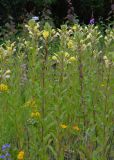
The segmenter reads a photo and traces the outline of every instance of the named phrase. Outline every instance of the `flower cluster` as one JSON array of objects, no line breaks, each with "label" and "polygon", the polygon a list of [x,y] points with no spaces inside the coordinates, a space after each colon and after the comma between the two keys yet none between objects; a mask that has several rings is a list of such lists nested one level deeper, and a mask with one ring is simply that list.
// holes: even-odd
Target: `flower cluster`
[{"label": "flower cluster", "polygon": [[28,24],[24,26],[28,29],[30,37],[32,38],[36,38],[37,39],[41,34],[39,30],[39,26],[40,28],[39,23],[36,23],[34,19],[31,19],[28,23]]},{"label": "flower cluster", "polygon": [[0,155],[0,159],[9,160],[11,160],[11,156],[9,152],[10,146],[10,144],[4,144],[1,149],[2,149],[2,155]]},{"label": "flower cluster", "polygon": [[62,52],[55,53],[53,57],[52,55],[52,59],[51,57],[52,60],[57,62],[60,63],[61,63],[61,59],[63,58],[63,60],[65,63],[69,63],[76,62],[77,58],[75,56],[71,56],[68,52],[60,51]]}]

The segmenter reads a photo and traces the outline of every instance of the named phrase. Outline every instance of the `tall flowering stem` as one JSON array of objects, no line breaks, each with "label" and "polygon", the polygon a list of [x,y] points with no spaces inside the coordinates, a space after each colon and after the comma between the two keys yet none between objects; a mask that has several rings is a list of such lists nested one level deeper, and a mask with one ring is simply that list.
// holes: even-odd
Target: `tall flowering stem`
[{"label": "tall flowering stem", "polygon": [[68,8],[66,19],[70,21],[70,22],[74,22],[75,18],[74,20],[74,8],[72,2],[72,0],[67,0]]},{"label": "tall flowering stem", "polygon": [[81,94],[80,92],[81,101],[80,104],[83,111],[83,116],[84,126],[84,130],[85,132],[86,120],[86,111],[84,110],[86,110],[84,97],[83,93],[84,95],[84,77],[83,68],[82,55],[81,47],[78,48],[79,58],[78,57],[79,65],[79,69],[78,67],[79,71],[79,76],[80,86],[80,90]]},{"label": "tall flowering stem", "polygon": [[[48,40],[49,32],[48,31],[44,31],[43,33],[44,41],[44,53],[42,63],[42,85],[41,83],[42,87],[43,94],[42,99],[42,117],[44,121],[45,113],[45,105],[46,101],[45,92],[46,82],[45,84],[46,72],[47,64],[48,50]],[[44,140],[44,126],[42,121],[42,144]]]}]

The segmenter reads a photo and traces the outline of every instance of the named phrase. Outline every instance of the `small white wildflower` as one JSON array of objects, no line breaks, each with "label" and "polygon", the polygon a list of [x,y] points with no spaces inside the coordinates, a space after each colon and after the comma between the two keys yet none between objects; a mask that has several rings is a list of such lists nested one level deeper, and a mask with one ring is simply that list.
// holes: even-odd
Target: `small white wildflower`
[{"label": "small white wildflower", "polygon": [[34,20],[37,21],[39,20],[39,17],[37,16],[35,16],[31,18]]}]

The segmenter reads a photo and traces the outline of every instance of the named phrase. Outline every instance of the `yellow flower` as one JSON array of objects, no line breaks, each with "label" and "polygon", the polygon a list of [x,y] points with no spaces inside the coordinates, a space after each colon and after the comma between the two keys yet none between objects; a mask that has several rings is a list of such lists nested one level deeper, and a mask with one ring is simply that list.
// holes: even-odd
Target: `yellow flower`
[{"label": "yellow flower", "polygon": [[12,51],[12,47],[7,47],[7,49],[10,53]]},{"label": "yellow flower", "polygon": [[57,58],[56,56],[52,56],[52,60],[55,60],[56,62]]},{"label": "yellow flower", "polygon": [[44,29],[43,34],[44,39],[47,39],[49,36],[49,32],[45,30]]},{"label": "yellow flower", "polygon": [[73,48],[74,46],[73,42],[74,41],[70,40],[69,41],[67,44],[68,48]]},{"label": "yellow flower", "polygon": [[35,107],[36,103],[35,99],[34,98],[30,99],[29,101],[27,101],[25,105],[28,107]]},{"label": "yellow flower", "polygon": [[77,29],[76,25],[73,25],[72,29],[75,30]]},{"label": "yellow flower", "polygon": [[74,57],[70,57],[69,62],[75,62],[76,60],[76,58]]},{"label": "yellow flower", "polygon": [[24,158],[24,151],[20,151],[18,154],[17,159],[19,160],[23,160]]},{"label": "yellow flower", "polygon": [[63,124],[61,124],[60,127],[64,129],[68,128],[67,127],[67,125]]},{"label": "yellow flower", "polygon": [[0,84],[0,90],[1,92],[6,91],[8,91],[8,86],[4,84]]},{"label": "yellow flower", "polygon": [[69,53],[67,52],[65,52],[65,58],[68,58],[69,57]]},{"label": "yellow flower", "polygon": [[80,128],[76,125],[75,124],[72,128],[77,131],[80,131]]},{"label": "yellow flower", "polygon": [[32,118],[39,118],[40,117],[40,113],[38,112],[32,112],[31,115]]}]

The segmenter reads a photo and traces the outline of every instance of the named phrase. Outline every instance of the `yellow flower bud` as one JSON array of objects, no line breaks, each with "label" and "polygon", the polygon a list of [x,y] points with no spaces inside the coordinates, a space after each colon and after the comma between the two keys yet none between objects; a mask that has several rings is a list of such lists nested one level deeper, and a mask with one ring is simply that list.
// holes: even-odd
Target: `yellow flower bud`
[{"label": "yellow flower bud", "polygon": [[52,56],[52,60],[57,61],[57,57],[56,56]]},{"label": "yellow flower bud", "polygon": [[77,29],[76,25],[73,25],[72,29],[75,31]]},{"label": "yellow flower bud", "polygon": [[45,30],[44,29],[43,34],[44,39],[47,39],[49,36],[49,32]]},{"label": "yellow flower bud", "polygon": [[66,129],[67,127],[67,125],[63,124],[60,125],[60,126],[62,129]]},{"label": "yellow flower bud", "polygon": [[38,112],[32,112],[31,115],[32,118],[39,118],[40,117],[40,113]]},{"label": "yellow flower bud", "polygon": [[65,52],[65,58],[68,58],[69,57],[69,53],[67,52]]},{"label": "yellow flower bud", "polygon": [[76,60],[76,58],[74,57],[70,57],[69,62],[75,62]]},{"label": "yellow flower bud", "polygon": [[74,41],[70,40],[69,41],[67,44],[68,48],[73,48],[74,46],[73,42]]}]

